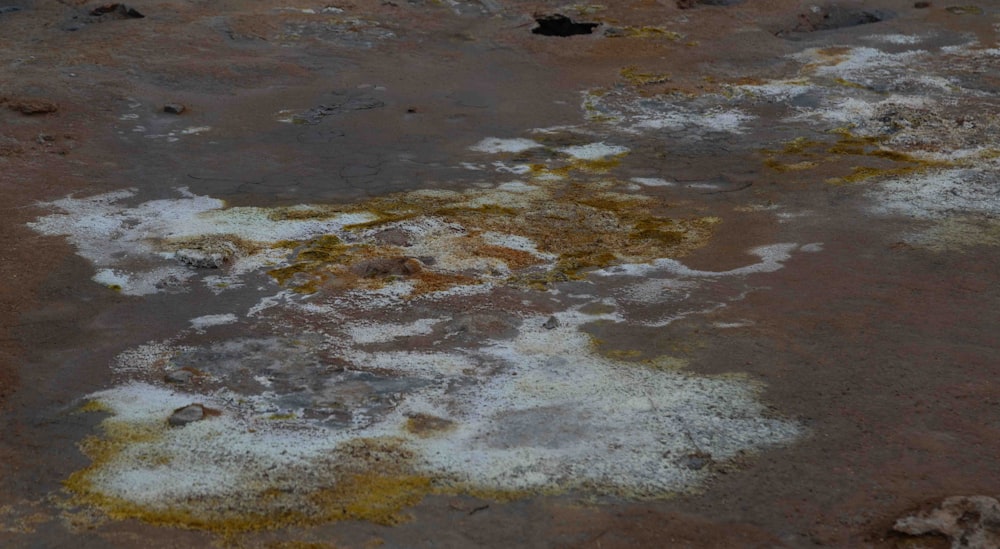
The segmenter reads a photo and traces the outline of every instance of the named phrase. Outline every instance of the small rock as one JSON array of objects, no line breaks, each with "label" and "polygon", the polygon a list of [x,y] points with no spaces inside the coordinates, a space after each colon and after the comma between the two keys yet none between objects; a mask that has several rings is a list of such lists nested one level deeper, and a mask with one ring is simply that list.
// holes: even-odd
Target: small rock
[{"label": "small rock", "polygon": [[593,34],[593,29],[600,25],[597,23],[582,23],[576,22],[565,16],[560,14],[554,14],[535,18],[538,26],[532,29],[531,33],[546,36],[568,37],[576,35]]},{"label": "small rock", "polygon": [[202,250],[192,249],[182,249],[175,252],[175,257],[182,263],[196,268],[217,269],[223,267],[230,259],[229,255],[217,252],[207,252]]},{"label": "small rock", "polygon": [[46,114],[58,111],[58,106],[56,103],[42,99],[32,99],[2,98],[0,103],[5,103],[9,109],[14,110],[26,115]]},{"label": "small rock", "polygon": [[931,2],[925,1],[919,1],[914,3],[914,8],[919,9],[929,8],[931,6]]},{"label": "small rock", "polygon": [[177,103],[166,103],[163,108],[163,112],[173,114],[180,114],[184,112],[186,108],[183,104]]},{"label": "small rock", "polygon": [[15,6],[0,6],[0,14],[3,14],[16,12],[21,11],[22,8]]},{"label": "small rock", "polygon": [[363,261],[351,266],[351,271],[360,276],[367,278],[377,278],[391,276],[411,276],[417,274],[422,271],[423,265],[420,260],[412,257],[391,257],[389,258],[377,258]]},{"label": "small rock", "polygon": [[550,316],[546,321],[546,322],[542,324],[542,327],[548,330],[556,329],[560,324],[559,320],[554,316]]},{"label": "small rock", "polygon": [[204,406],[200,404],[193,404],[176,409],[167,420],[169,425],[173,427],[179,427],[184,426],[190,423],[203,420],[206,416],[206,410]]},{"label": "small rock", "polygon": [[1000,503],[996,498],[985,496],[955,496],[946,498],[935,508],[917,513],[897,520],[893,527],[894,531],[913,536],[930,536],[945,535],[951,542],[952,548],[983,549],[994,549],[1000,546]]},{"label": "small rock", "polygon": [[39,144],[44,144],[49,143],[55,141],[55,137],[51,135],[42,133],[36,137],[36,142]]},{"label": "small rock", "polygon": [[194,376],[194,375],[191,371],[183,369],[171,370],[165,374],[164,379],[167,383],[180,384],[185,384],[190,382]]},{"label": "small rock", "polygon": [[99,6],[90,11],[90,16],[99,17],[107,15],[111,15],[115,19],[144,18],[145,16],[136,10],[123,4],[117,3],[112,3]]},{"label": "small rock", "polygon": [[405,247],[413,246],[410,235],[406,232],[398,229],[387,229],[372,235],[372,239],[378,244]]}]

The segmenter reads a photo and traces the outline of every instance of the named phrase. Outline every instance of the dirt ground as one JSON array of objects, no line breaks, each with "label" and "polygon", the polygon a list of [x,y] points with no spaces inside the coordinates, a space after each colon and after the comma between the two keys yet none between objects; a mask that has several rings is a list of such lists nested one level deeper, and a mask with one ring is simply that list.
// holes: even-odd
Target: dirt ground
[{"label": "dirt ground", "polygon": [[[914,537],[892,530],[896,520],[952,496],[1000,496],[1000,401],[995,374],[1000,354],[1000,270],[996,162],[1000,74],[996,66],[1000,11],[992,2],[810,2],[795,0],[724,2],[626,1],[595,5],[513,0],[276,2],[260,0],[136,0],[126,5],[145,17],[79,0],[9,0],[0,13],[0,187],[3,191],[0,343],[0,544],[6,547],[785,547],[958,547],[942,531]],[[94,282],[95,267],[68,239],[31,228],[56,200],[136,188],[128,204],[174,197],[180,187],[239,206],[279,207],[307,203],[356,203],[420,189],[468,190],[488,171],[493,156],[470,156],[469,147],[489,137],[522,138],[531,128],[583,127],[592,140],[620,144],[631,151],[607,174],[589,171],[588,181],[668,179],[672,185],[643,188],[682,218],[721,218],[710,239],[684,252],[683,265],[697,272],[725,272],[755,263],[754,247],[789,242],[800,246],[773,269],[702,283],[682,301],[629,304],[625,322],[584,325],[602,355],[638,361],[668,354],[683,359],[691,375],[738,378],[754,385],[767,416],[795,422],[800,433],[793,442],[764,446],[707,465],[698,484],[650,498],[575,489],[496,499],[461,491],[428,495],[406,508],[399,524],[346,520],[223,532],[106,515],[108,509],[75,500],[63,483],[92,463],[79,444],[98,433],[102,416],[79,412],[88,395],[124,382],[112,366],[119,353],[144,343],[171,339],[203,311],[204,294],[132,296]],[[849,106],[866,101],[865,123],[890,125],[899,115],[881,110],[891,97],[931,95],[941,103],[897,124],[912,141],[870,136]],[[692,116],[735,108],[748,115],[741,133],[647,117],[648,105],[666,105]],[[532,34],[536,17],[556,13],[599,24],[592,33],[565,37]],[[741,87],[814,79],[813,95],[789,101]],[[973,184],[923,196],[917,182],[957,169]],[[258,302],[275,284],[263,277],[259,287],[211,298],[235,308]],[[611,276],[588,279],[596,296],[618,296],[622,286]],[[948,82],[932,91],[899,82],[924,77]],[[843,60],[850,48],[880,49],[885,56]],[[528,296],[526,310],[548,314],[543,298]],[[196,333],[184,344],[210,345],[213,333]],[[837,152],[874,144],[881,154]],[[808,125],[789,112],[819,112]],[[180,115],[162,112],[170,102],[185,106]],[[929,56],[912,62],[907,47]],[[467,157],[480,171],[458,166]],[[467,307],[491,307],[470,297]]]}]

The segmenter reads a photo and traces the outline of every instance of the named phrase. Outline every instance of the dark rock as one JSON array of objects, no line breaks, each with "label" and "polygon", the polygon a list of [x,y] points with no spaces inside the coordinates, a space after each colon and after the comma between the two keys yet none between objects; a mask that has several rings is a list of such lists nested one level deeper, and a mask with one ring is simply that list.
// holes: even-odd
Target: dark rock
[{"label": "dark rock", "polygon": [[145,16],[136,10],[121,3],[109,3],[97,7],[90,11],[90,15],[95,17],[110,16],[109,18],[114,19],[145,18]]},{"label": "dark rock", "polygon": [[186,108],[183,104],[177,103],[166,103],[163,108],[163,112],[173,114],[180,114],[184,112]]},{"label": "dark rock", "polygon": [[556,329],[560,324],[559,320],[554,316],[550,316],[546,321],[546,322],[542,324],[542,327],[548,330]]},{"label": "dark rock", "polygon": [[931,6],[931,2],[925,1],[919,1],[914,3],[914,8],[919,9],[923,9],[928,8]]},{"label": "dark rock", "polygon": [[567,37],[575,35],[592,34],[594,30],[600,23],[582,23],[574,22],[569,18],[560,14],[554,14],[535,18],[538,25],[536,28],[532,29],[532,33],[547,36]]}]

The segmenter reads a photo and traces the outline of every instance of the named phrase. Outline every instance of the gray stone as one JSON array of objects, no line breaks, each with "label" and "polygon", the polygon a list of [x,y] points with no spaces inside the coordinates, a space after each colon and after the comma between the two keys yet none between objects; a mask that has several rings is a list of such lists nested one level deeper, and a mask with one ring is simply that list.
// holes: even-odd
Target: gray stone
[{"label": "gray stone", "polygon": [[166,103],[163,108],[163,112],[173,114],[180,114],[184,112],[186,108],[183,104],[177,103]]},{"label": "gray stone", "polygon": [[543,328],[550,330],[557,328],[560,324],[559,320],[554,316],[550,316],[542,325]]},{"label": "gray stone", "polygon": [[199,421],[205,419],[206,413],[204,406],[200,404],[193,404],[176,409],[168,419],[168,424],[173,427],[181,427],[193,422]]}]

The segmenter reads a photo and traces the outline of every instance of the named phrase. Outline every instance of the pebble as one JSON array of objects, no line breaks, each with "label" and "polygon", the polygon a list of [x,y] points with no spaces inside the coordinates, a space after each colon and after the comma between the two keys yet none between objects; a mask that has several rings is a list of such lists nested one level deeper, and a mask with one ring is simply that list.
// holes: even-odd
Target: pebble
[{"label": "pebble", "polygon": [[559,320],[554,316],[550,316],[546,321],[546,322],[542,324],[542,327],[548,330],[556,329],[560,324]]},{"label": "pebble", "polygon": [[177,103],[166,103],[163,108],[163,112],[173,114],[180,114],[184,112],[186,108],[183,104]]}]

